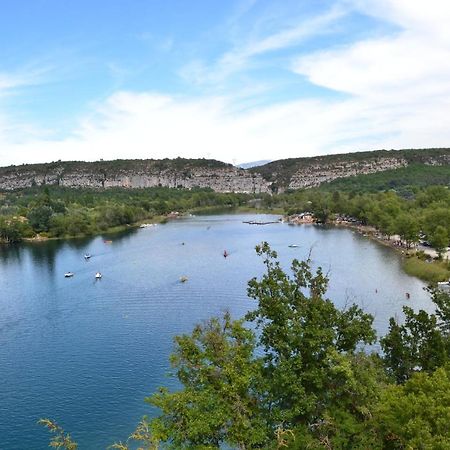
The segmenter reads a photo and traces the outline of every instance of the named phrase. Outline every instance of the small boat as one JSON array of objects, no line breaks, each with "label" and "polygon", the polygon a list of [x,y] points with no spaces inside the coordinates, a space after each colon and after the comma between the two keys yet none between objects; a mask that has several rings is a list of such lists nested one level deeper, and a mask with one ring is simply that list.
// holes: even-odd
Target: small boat
[{"label": "small boat", "polygon": [[91,254],[87,253],[89,254],[85,254],[84,257],[86,260],[90,259],[91,258]]},{"label": "small boat", "polygon": [[101,279],[102,278],[102,274],[99,272],[98,271],[95,275],[96,280],[97,279]]},{"label": "small boat", "polygon": [[292,248],[298,248],[301,246],[297,244],[291,244],[287,247]]},{"label": "small boat", "polygon": [[112,244],[113,241],[111,240],[104,240],[104,243],[107,244]]},{"label": "small boat", "polygon": [[180,278],[180,282],[184,283],[188,281],[188,277],[186,276],[181,276]]},{"label": "small boat", "polygon": [[70,278],[74,276],[74,273],[72,272],[67,272],[63,275],[67,278]]},{"label": "small boat", "polygon": [[439,289],[443,290],[444,291],[449,292],[450,290],[450,280],[448,281],[442,282],[438,282],[437,284]]},{"label": "small boat", "polygon": [[225,257],[229,256],[229,254],[225,249],[223,253],[224,258],[227,258]]}]

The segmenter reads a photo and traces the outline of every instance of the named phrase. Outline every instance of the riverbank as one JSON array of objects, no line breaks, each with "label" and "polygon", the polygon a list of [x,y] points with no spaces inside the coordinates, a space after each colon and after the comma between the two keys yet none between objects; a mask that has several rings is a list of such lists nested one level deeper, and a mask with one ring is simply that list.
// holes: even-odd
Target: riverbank
[{"label": "riverbank", "polygon": [[402,259],[402,266],[406,273],[427,282],[434,283],[450,280],[450,264],[447,259],[439,260],[436,257],[436,251],[431,248],[425,249],[419,246],[415,246],[408,248],[403,244],[400,238],[396,235],[388,237],[379,232],[376,228],[372,226],[339,221],[333,221],[329,223],[338,227],[343,227],[351,229],[383,245],[388,246],[401,255]]},{"label": "riverbank", "polygon": [[[437,258],[437,252],[432,248],[418,245],[408,246],[404,243],[398,235],[388,236],[381,233],[376,227],[369,225],[365,225],[353,218],[345,216],[338,216],[334,219],[326,222],[329,225],[347,228],[394,250],[401,256],[403,270],[408,274],[430,283],[436,283],[442,281],[448,281],[450,278],[450,255],[448,251],[441,260]],[[285,221],[292,225],[312,224],[316,224],[317,220],[312,213],[306,212],[285,217]]]},{"label": "riverbank", "polygon": [[158,216],[152,216],[145,219],[142,219],[135,223],[122,225],[111,227],[97,233],[88,234],[70,235],[60,236],[56,237],[43,235],[42,233],[32,237],[22,239],[23,242],[35,243],[51,241],[66,240],[83,238],[99,236],[104,235],[111,235],[123,232],[127,230],[139,228],[143,224],[151,223],[156,225],[165,223],[169,220],[168,215],[160,215]]},{"label": "riverbank", "polygon": [[[257,208],[248,206],[230,207],[220,207],[212,206],[210,207],[199,207],[182,212],[174,211],[167,214],[147,217],[133,223],[111,227],[95,233],[89,234],[68,235],[60,236],[49,236],[44,233],[37,234],[37,236],[21,238],[25,242],[36,243],[45,242],[53,240],[61,240],[76,239],[88,237],[93,237],[103,235],[109,235],[121,233],[127,230],[140,227],[141,225],[150,223],[155,224],[164,224],[171,220],[176,220],[198,214],[203,215],[223,213],[234,213],[239,214],[243,213],[266,214],[277,214],[281,215],[284,213],[282,209]],[[6,244],[6,242],[0,242]]]}]

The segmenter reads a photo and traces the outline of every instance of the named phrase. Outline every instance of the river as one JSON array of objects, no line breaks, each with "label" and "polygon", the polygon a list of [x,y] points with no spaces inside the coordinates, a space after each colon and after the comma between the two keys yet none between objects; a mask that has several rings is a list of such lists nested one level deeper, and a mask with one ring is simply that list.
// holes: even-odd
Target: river
[{"label": "river", "polygon": [[[155,413],[143,400],[160,385],[176,387],[175,380],[167,376],[170,369],[168,359],[174,335],[190,331],[195,323],[228,310],[236,317],[240,317],[255,304],[246,295],[247,280],[263,273],[262,261],[255,255],[254,246],[262,241],[268,241],[287,269],[292,258],[304,258],[311,249],[314,267],[320,265],[330,276],[328,295],[339,307],[354,301],[375,315],[375,327],[381,335],[385,332],[389,316],[401,317],[402,305],[430,310],[431,304],[422,282],[403,273],[398,253],[347,229],[307,225],[291,226],[282,223],[262,226],[243,224],[247,220],[275,220],[279,217],[229,214],[186,218],[149,228],[133,230],[117,235],[0,247],[0,449],[47,449],[48,433],[35,422],[41,417],[51,417],[64,426],[78,443],[80,450],[105,448],[114,441],[125,440],[142,415]],[[94,275],[99,270],[104,278],[95,282]],[[63,278],[67,270],[75,273],[74,278]],[[184,284],[179,281],[182,275],[189,278]],[[89,252],[93,257],[86,261],[83,256]],[[299,244],[299,248],[290,248],[288,244]],[[225,248],[230,257],[222,257]]]}]

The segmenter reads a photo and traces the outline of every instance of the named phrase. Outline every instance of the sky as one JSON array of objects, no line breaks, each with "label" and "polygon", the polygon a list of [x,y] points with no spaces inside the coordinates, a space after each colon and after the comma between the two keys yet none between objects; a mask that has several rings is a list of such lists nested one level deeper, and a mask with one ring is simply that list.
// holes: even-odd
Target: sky
[{"label": "sky", "polygon": [[69,160],[81,160],[190,157],[195,158],[212,158],[236,164],[245,162],[378,149],[450,147],[450,2],[446,0],[109,0],[1,0],[0,24],[0,165]]}]

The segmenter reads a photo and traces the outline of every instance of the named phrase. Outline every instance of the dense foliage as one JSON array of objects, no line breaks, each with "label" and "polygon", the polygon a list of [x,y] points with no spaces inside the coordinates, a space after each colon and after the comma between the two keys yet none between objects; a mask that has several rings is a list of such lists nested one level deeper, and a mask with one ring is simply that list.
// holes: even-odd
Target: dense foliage
[{"label": "dense foliage", "polygon": [[45,187],[6,193],[0,198],[0,241],[13,242],[39,234],[44,237],[64,237],[95,234],[116,227],[133,224],[143,220],[150,220],[156,216],[161,216],[174,211],[184,211],[210,207],[236,207],[247,201],[248,196],[244,194],[220,194],[207,189],[197,189],[189,190],[164,188],[132,189],[113,188],[104,190]]},{"label": "dense foliage", "polygon": [[374,193],[362,193],[314,190],[295,191],[282,194],[273,199],[276,204],[283,207],[290,214],[299,213],[303,211],[310,211],[325,222],[336,214],[346,215],[356,219],[362,224],[375,226],[379,231],[388,236],[396,234],[409,244],[418,242],[422,231],[426,239],[437,244],[438,250],[442,250],[449,244],[450,228],[450,190],[445,186],[431,186],[424,189],[416,188],[413,198],[404,198],[394,191],[386,191]]},{"label": "dense foliage", "polygon": [[[310,260],[292,262],[290,276],[281,269],[276,253],[265,243],[256,248],[265,263],[266,272],[261,279],[252,279],[248,285],[248,296],[256,301],[256,307],[249,312],[244,320],[233,321],[228,313],[197,326],[192,333],[175,337],[175,350],[171,360],[183,389],[173,393],[163,388],[146,400],[160,409],[160,415],[152,419],[144,418],[126,442],[114,444],[113,448],[124,450],[134,448],[133,440],[143,449],[218,449],[223,444],[235,449],[449,449],[450,442],[450,295],[431,289],[432,298],[437,308],[434,315],[405,308],[406,321],[401,325],[391,318],[389,332],[382,340],[384,355],[370,353],[367,345],[375,342],[375,333],[372,327],[373,317],[354,304],[341,311],[325,296],[328,280],[320,268],[313,272]],[[61,448],[75,448],[69,436],[57,425],[47,419],[42,423],[56,433],[53,441],[68,443]]]},{"label": "dense foliage", "polygon": [[442,166],[436,166],[421,164],[413,164],[406,167],[384,171],[371,174],[361,175],[337,179],[321,185],[320,190],[327,191],[364,192],[376,192],[390,190],[394,190],[404,197],[413,197],[418,188],[423,188],[436,185],[450,186],[450,166],[446,165]]}]

